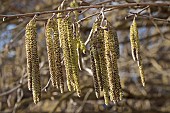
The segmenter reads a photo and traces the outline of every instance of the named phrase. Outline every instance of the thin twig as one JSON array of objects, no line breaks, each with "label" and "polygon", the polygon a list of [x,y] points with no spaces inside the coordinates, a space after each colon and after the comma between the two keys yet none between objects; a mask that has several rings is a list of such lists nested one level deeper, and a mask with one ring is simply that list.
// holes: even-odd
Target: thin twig
[{"label": "thin twig", "polygon": [[0,97],[7,95],[15,91],[23,85],[27,83],[26,81],[24,84],[20,84],[13,88],[7,91],[0,94]]},{"label": "thin twig", "polygon": [[45,91],[46,92],[48,87],[49,87],[51,80],[50,78],[47,83],[43,89],[40,91]]},{"label": "thin twig", "polygon": [[[102,5],[91,5],[89,6],[81,6],[77,8],[71,8],[63,10],[58,10],[46,11],[40,12],[26,13],[22,14],[8,15],[0,15],[1,18],[3,18],[4,22],[6,18],[15,18],[17,19],[23,17],[33,17],[35,15],[40,15],[52,13],[56,13],[65,12],[79,10],[91,8],[101,8],[104,6]],[[170,6],[170,3],[127,3],[127,4],[111,5],[106,5],[105,8],[110,8],[119,9],[131,7],[136,7],[134,6],[141,7],[147,7],[145,6],[154,7],[161,7]]]},{"label": "thin twig", "polygon": [[[68,98],[76,92],[74,91],[70,91],[72,92],[68,92],[64,94],[63,95],[59,100],[57,104],[56,104],[54,108],[51,112],[51,113],[55,113],[57,109],[64,99],[65,100],[67,98]],[[81,90],[88,89],[86,88],[91,88],[91,86],[90,85],[86,85],[82,87]]]},{"label": "thin twig", "polygon": [[76,111],[76,113],[81,113],[82,110],[88,98],[92,92],[93,90],[91,87],[88,92],[87,92],[81,105]]}]

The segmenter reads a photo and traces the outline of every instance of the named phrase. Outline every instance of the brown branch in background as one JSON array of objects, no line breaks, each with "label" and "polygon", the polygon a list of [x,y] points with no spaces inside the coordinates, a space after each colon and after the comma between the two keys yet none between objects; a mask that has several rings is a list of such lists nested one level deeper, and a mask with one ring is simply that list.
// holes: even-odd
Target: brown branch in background
[{"label": "brown branch in background", "polygon": [[[67,98],[68,98],[76,92],[74,91],[70,91],[72,92],[68,92],[64,94],[63,95],[59,100],[58,102],[52,110],[51,113],[55,113],[57,109],[64,99],[65,100]],[[91,86],[90,85],[86,85],[82,87],[81,88],[82,92],[84,89],[91,88]]]},{"label": "brown branch in background", "polygon": [[[62,10],[61,10],[45,11],[41,12],[27,13],[23,14],[7,15],[0,15],[1,18],[3,18],[4,22],[6,18],[15,18],[17,19],[23,17],[33,17],[35,15],[40,15],[54,13],[67,12],[71,11],[80,10],[91,8],[101,8],[104,6],[102,5],[91,5],[89,6],[82,6],[77,8],[73,8]],[[127,4],[111,5],[106,5],[105,8],[109,8],[120,9],[131,7],[136,7],[134,6],[141,7],[147,7],[145,6],[154,7],[163,7],[170,6],[170,3],[127,3]]]}]

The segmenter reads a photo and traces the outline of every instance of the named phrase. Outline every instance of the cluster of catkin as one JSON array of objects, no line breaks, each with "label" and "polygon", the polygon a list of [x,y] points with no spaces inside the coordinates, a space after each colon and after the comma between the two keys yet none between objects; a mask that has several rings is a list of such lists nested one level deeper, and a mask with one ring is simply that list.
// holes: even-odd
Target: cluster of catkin
[{"label": "cluster of catkin", "polygon": [[[64,62],[65,69],[66,73],[67,85],[69,91],[75,90],[76,91],[78,96],[80,96],[81,91],[80,89],[79,76],[78,71],[79,73],[78,58],[77,48],[78,42],[78,38],[76,32],[72,29],[76,29],[72,27],[76,27],[75,25],[73,26],[71,18],[68,16],[63,19],[64,18],[59,18],[58,21],[58,26],[59,36],[61,44],[60,43],[63,52]],[[60,13],[59,12],[58,17],[60,17],[63,15]],[[74,34],[76,35],[73,35]]]},{"label": "cluster of catkin", "polygon": [[[55,15],[54,15],[50,18],[49,18],[46,24],[45,30],[46,40],[47,52],[49,64],[50,78],[53,86],[59,89],[62,94],[64,91],[64,80],[62,66],[62,54],[63,52],[63,57],[65,69],[67,85],[69,91],[73,91],[72,90],[76,91],[78,96],[80,96],[81,90],[80,91],[79,74],[79,66],[78,62],[80,51],[85,53],[85,46],[81,39],[80,35],[79,26],[78,24],[73,24],[72,25],[73,21],[69,16],[66,16],[63,20],[63,18],[56,19]],[[27,24],[26,29],[26,37],[25,41],[27,58],[27,66],[28,84],[28,88],[33,91],[33,97],[34,103],[40,102],[41,94],[40,76],[39,67],[38,54],[37,50],[36,31],[36,19],[35,17]],[[63,16],[63,14],[59,13],[56,15],[59,17]]]},{"label": "cluster of catkin", "polygon": [[135,20],[135,16],[134,19],[130,27],[130,36],[131,48],[132,56],[134,61],[138,61],[137,62],[139,69],[141,80],[143,86],[145,86],[145,81],[143,68],[142,64],[142,60],[140,54],[140,48],[139,37],[138,33],[137,24]]},{"label": "cluster of catkin", "polygon": [[121,88],[120,79],[118,69],[117,60],[119,57],[119,49],[118,38],[116,33],[110,23],[105,19],[105,26],[102,27],[101,25],[102,19],[99,15],[98,17],[93,25],[92,30],[92,34],[90,42],[90,49],[91,63],[91,67],[93,74],[96,97],[99,98],[100,96],[101,91],[103,91],[104,95],[105,104],[108,105],[109,101],[109,96],[111,101],[116,102],[120,100],[121,100],[122,93]]},{"label": "cluster of catkin", "polygon": [[[53,86],[59,89],[62,94],[64,91],[64,80],[62,66],[62,54],[63,56],[64,65],[65,69],[67,86],[69,91],[75,90],[79,97],[81,93],[80,87],[79,76],[79,68],[81,71],[80,61],[79,63],[80,56],[80,52],[85,53],[85,45],[81,40],[80,29],[80,25],[73,22],[75,20],[69,15],[65,16],[62,12],[57,14],[58,20],[55,14],[50,18],[48,20],[45,29],[47,52],[49,64],[50,78]],[[119,57],[119,44],[117,34],[112,26],[107,19],[99,15],[93,25],[91,32],[90,45],[90,49],[91,67],[93,74],[94,85],[96,97],[99,98],[102,91],[104,96],[105,104],[108,105],[110,100],[114,102],[118,102],[122,97],[122,92],[118,68],[117,61]],[[28,89],[32,91],[34,103],[40,102],[41,97],[41,86],[40,82],[39,61],[37,49],[36,32],[37,27],[36,26],[36,17],[35,15],[26,26],[25,39],[26,52],[27,62],[28,88]],[[144,71],[143,72],[142,60],[140,54],[140,47],[138,31],[136,21],[135,23],[135,16],[130,29],[130,36],[131,48],[133,60],[137,62],[139,68],[141,79],[143,86],[145,86]],[[64,16],[66,18],[59,18]],[[74,13],[75,17],[78,16]]]},{"label": "cluster of catkin", "polygon": [[64,84],[62,68],[61,60],[60,43],[59,39],[58,24],[56,19],[52,17],[53,18],[48,19],[46,26],[45,32],[46,36],[47,53],[48,54],[49,68],[51,77],[51,81],[53,86],[59,88],[61,93],[63,93],[64,89]]},{"label": "cluster of catkin", "polygon": [[27,64],[27,68],[28,82],[28,86],[29,90],[32,90],[34,103],[36,103],[40,101],[41,97],[41,89],[40,78],[39,65],[39,61],[37,49],[36,32],[36,15],[26,26],[25,37],[26,35],[25,42],[26,48]]}]

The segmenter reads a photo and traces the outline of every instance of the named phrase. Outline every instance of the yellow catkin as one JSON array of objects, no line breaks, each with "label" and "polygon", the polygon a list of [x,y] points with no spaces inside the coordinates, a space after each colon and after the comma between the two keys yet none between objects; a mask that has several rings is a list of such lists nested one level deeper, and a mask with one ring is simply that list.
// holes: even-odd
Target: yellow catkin
[{"label": "yellow catkin", "polygon": [[85,55],[86,49],[85,44],[83,43],[80,31],[80,24],[74,23],[73,26],[74,24],[73,28],[74,40],[75,38],[77,45],[76,43],[77,47],[76,50],[77,48],[78,61],[78,65],[80,70],[82,70],[81,54],[83,52]]},{"label": "yellow catkin", "polygon": [[134,40],[135,41],[131,41],[131,46],[132,44],[132,42],[134,43],[133,44],[136,44],[134,46],[135,50],[133,50],[134,58],[135,56],[135,61],[137,61],[139,69],[141,80],[143,86],[145,86],[145,81],[143,68],[142,63],[142,59],[140,55],[140,45],[138,31],[137,24],[135,20],[135,16],[132,23],[132,24],[130,28],[130,39],[133,37]]},{"label": "yellow catkin", "polygon": [[110,36],[109,40],[109,44],[111,53],[110,53],[111,55],[113,68],[113,72],[115,85],[116,86],[115,90],[115,94],[116,96],[115,101],[117,101],[121,100],[122,96],[122,91],[121,87],[119,74],[117,62],[118,55],[117,51],[118,52],[117,50],[119,49],[112,49],[115,48],[118,46],[120,46],[116,44],[115,39],[114,41],[112,37],[114,37],[116,33],[112,26],[110,25],[108,26],[109,30],[109,36],[110,34],[109,38]]},{"label": "yellow catkin", "polygon": [[53,29],[54,37],[53,36],[54,42],[54,51],[56,66],[57,80],[57,81],[60,88],[60,92],[63,93],[64,91],[64,82],[62,70],[61,60],[60,45],[59,37],[58,28],[58,24],[56,19],[52,20],[54,21],[54,25]]},{"label": "yellow catkin", "polygon": [[101,47],[102,45],[101,46],[101,41],[100,36],[101,38],[100,29],[101,20],[100,16],[98,17],[97,18],[93,26],[93,29],[92,27],[94,34],[96,31],[96,35],[92,35],[96,40],[94,45],[95,45],[96,52],[95,57],[96,61],[95,59],[96,64],[96,68],[98,83],[101,91],[103,89],[102,78],[101,66],[101,62],[103,62],[103,60],[100,60],[101,56],[102,53],[100,53],[102,49]]},{"label": "yellow catkin", "polygon": [[115,97],[116,99],[115,94],[116,87],[114,79],[113,70],[111,58],[110,53],[110,41],[109,43],[110,39],[110,34],[108,26],[107,26],[103,29],[105,29],[104,32],[105,47],[105,56],[107,68],[108,80],[109,84],[110,88],[109,86],[110,92],[109,90],[110,95],[110,99],[111,101],[115,101]]},{"label": "yellow catkin", "polygon": [[109,80],[110,92],[109,90],[110,96],[110,100],[116,102],[120,100],[121,98],[121,90],[120,79],[118,71],[117,60],[118,56],[117,51],[115,48],[115,46],[117,46],[113,37],[114,37],[115,33],[114,29],[113,28],[109,23],[110,22],[106,21],[106,25],[104,29],[105,29],[104,31],[105,47],[105,56],[107,68],[107,71]]},{"label": "yellow catkin", "polygon": [[99,58],[98,53],[96,47],[96,38],[97,32],[98,31],[94,32],[92,38],[91,36],[90,45],[90,49],[91,63],[91,68],[93,72],[94,85],[96,97],[99,98],[100,96],[100,89],[98,79],[98,74],[100,73],[99,70],[99,62],[98,64]]},{"label": "yellow catkin", "polygon": [[[39,61],[37,49],[36,33],[36,21],[34,17],[27,25],[26,28],[26,34],[29,32],[31,33],[29,34],[33,34],[30,37],[30,41],[31,55],[32,71],[31,70],[32,74],[32,87],[33,97],[34,103],[38,103],[40,101],[41,97],[41,89],[40,78],[39,65]],[[29,31],[27,31],[28,30],[29,28]]]},{"label": "yellow catkin", "polygon": [[[67,86],[69,91],[72,91],[72,84],[71,86],[72,78],[72,70],[70,58],[70,52],[67,36],[67,29],[66,20],[64,19],[60,19],[62,18],[58,19],[58,25],[59,37],[62,49],[63,50],[64,64],[66,72]],[[59,12],[58,16],[62,15],[60,13]]]},{"label": "yellow catkin", "polygon": [[74,81],[73,79],[74,83],[74,86],[78,96],[80,96],[81,91],[80,90],[80,86],[78,72],[78,68],[79,70],[78,65],[78,57],[76,49],[77,49],[77,41],[78,40],[74,39],[73,34],[73,29],[72,24],[70,18],[67,18],[66,20],[67,26],[67,30],[68,42],[70,51],[70,55],[71,59],[70,57],[72,68],[72,74]]},{"label": "yellow catkin", "polygon": [[[89,50],[93,53],[90,55],[93,55],[95,66],[95,71],[93,68],[93,72],[96,74],[93,74],[94,81],[94,85],[96,92],[96,97],[99,97],[100,95],[100,91],[104,90],[103,89],[103,81],[104,83],[106,79],[101,78],[106,75],[103,74],[106,72],[105,68],[106,70],[104,55],[104,50],[103,39],[102,35],[103,36],[100,28],[101,20],[100,16],[96,19],[95,23],[94,23],[91,31],[92,31],[91,39],[90,42],[91,46],[91,50]],[[107,94],[108,93],[105,93],[105,98]],[[107,103],[109,101],[106,101],[106,102]],[[106,98],[104,99],[108,100]],[[106,87],[105,90],[107,89]]]},{"label": "yellow catkin", "polygon": [[132,24],[133,26],[133,28],[134,32],[133,30],[134,34],[135,41],[136,49],[135,47],[136,51],[136,59],[138,62],[140,55],[139,57],[140,52],[140,48],[139,39],[138,31],[137,24],[135,20],[135,17]]},{"label": "yellow catkin", "polygon": [[100,85],[100,89],[102,92],[103,88],[103,81],[102,77],[107,75],[107,73],[106,68],[107,70],[106,66],[105,53],[104,37],[104,30],[103,29],[99,29],[98,38],[98,46],[99,52],[100,66],[101,73],[100,80],[101,78],[100,82],[101,80]]},{"label": "yellow catkin", "polygon": [[52,20],[53,19],[48,19],[48,22],[47,23],[45,32],[46,36],[47,53],[48,54],[49,68],[51,77],[52,85],[58,88],[59,87],[57,83],[57,75],[56,66],[54,52],[54,46],[52,36],[52,34],[53,30],[52,32],[54,23]]},{"label": "yellow catkin", "polygon": [[130,27],[130,36],[131,48],[132,56],[134,61],[138,60],[137,59],[136,54],[136,40],[134,34],[134,21]]},{"label": "yellow catkin", "polygon": [[32,29],[36,29],[36,28],[35,24],[31,24],[31,20],[29,24],[27,24],[25,34],[26,37],[25,40],[26,53],[27,59],[27,69],[28,83],[28,89],[31,90],[32,90],[32,61],[31,57],[32,51],[31,53],[32,48],[30,47],[33,47],[29,44],[31,44],[31,37],[34,37],[36,33],[35,34],[35,30]]}]

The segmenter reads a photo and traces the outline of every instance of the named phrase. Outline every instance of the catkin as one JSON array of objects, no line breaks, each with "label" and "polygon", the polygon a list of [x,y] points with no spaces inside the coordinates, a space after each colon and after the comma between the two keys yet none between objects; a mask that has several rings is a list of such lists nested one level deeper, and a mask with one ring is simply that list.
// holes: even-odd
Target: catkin
[{"label": "catkin", "polygon": [[[101,54],[102,51],[100,50],[104,49],[102,47],[102,42],[100,41],[103,41],[99,38],[101,38],[101,27],[100,29],[101,20],[100,16],[98,17],[97,18],[93,26],[93,28],[92,28],[94,33],[91,35],[94,36],[95,40],[96,40],[94,46],[95,44],[96,54],[95,55],[96,59],[95,57],[96,61],[95,59],[96,63],[96,69],[97,73],[98,83],[101,91],[103,88],[102,75],[101,62],[103,62],[105,61],[100,59],[101,57],[102,52]],[[96,32],[96,35],[93,34]]]},{"label": "catkin", "polygon": [[54,37],[53,36],[54,41],[53,39],[54,45],[54,52],[56,67],[57,81],[57,82],[61,92],[62,94],[64,90],[64,82],[62,70],[61,59],[60,48],[59,44],[60,45],[59,37],[58,28],[58,24],[56,19],[52,20],[54,21],[54,25],[53,29]]},{"label": "catkin", "polygon": [[145,86],[145,81],[143,68],[142,64],[142,60],[140,54],[140,48],[139,37],[138,33],[137,24],[135,20],[135,16],[132,23],[132,24],[130,28],[130,36],[131,44],[132,54],[134,61],[138,61],[137,62],[139,69],[141,80],[143,86]]},{"label": "catkin", "polygon": [[31,43],[31,37],[34,37],[36,33],[35,31],[36,27],[35,24],[32,24],[31,20],[30,23],[27,24],[25,34],[26,37],[25,40],[26,53],[27,59],[27,69],[28,83],[28,89],[31,90],[32,90],[32,63],[31,56],[32,52],[30,51],[32,50],[31,46],[32,48]]},{"label": "catkin", "polygon": [[[70,56],[70,52],[67,36],[67,29],[66,20],[64,19],[59,18],[58,21],[58,28],[59,34],[60,44],[62,48],[63,52],[64,60],[64,64],[66,72],[67,84],[68,90],[71,91],[72,91],[72,87],[73,89],[71,82],[73,82],[72,74],[72,70]],[[60,12],[58,15],[59,16],[61,16]]]},{"label": "catkin", "polygon": [[54,52],[54,46],[52,36],[52,31],[54,23],[52,20],[53,19],[48,19],[48,22],[47,23],[45,32],[46,36],[46,41],[47,49],[49,64],[49,68],[51,77],[52,85],[56,87],[59,87],[57,83],[57,76],[56,72],[57,72],[56,70],[56,66]]},{"label": "catkin", "polygon": [[67,31],[68,41],[70,52],[70,54],[71,58],[70,56],[72,71],[72,75],[74,80],[73,80],[74,82],[74,86],[72,87],[74,87],[76,91],[78,96],[80,96],[81,91],[80,90],[80,86],[78,72],[78,57],[76,49],[77,49],[77,41],[76,39],[72,39],[74,38],[73,35],[73,29],[72,24],[70,18],[66,18]]},{"label": "catkin", "polygon": [[99,17],[98,16],[94,24],[93,23],[92,31],[91,29],[92,33],[90,43],[91,50],[90,48],[91,55],[91,59],[94,58],[94,62],[95,70],[92,68],[93,73],[94,85],[96,93],[96,95],[97,99],[100,95],[100,91],[104,90],[103,89],[103,82],[106,82],[104,81],[103,81],[102,76],[106,76],[103,74],[106,73],[102,70],[104,70],[103,67],[105,64],[105,60],[103,56],[104,56],[104,46],[102,45],[103,43],[103,36],[102,38],[103,34],[101,37],[101,32],[102,34],[100,27],[101,22],[101,18]]},{"label": "catkin", "polygon": [[27,39],[25,40],[29,39],[29,41],[27,42],[29,42],[28,46],[31,52],[30,51],[31,55],[30,54],[31,58],[31,65],[32,69],[31,67],[32,83],[32,87],[33,97],[34,103],[38,103],[40,101],[41,97],[41,89],[40,78],[39,65],[39,61],[37,49],[36,33],[36,21],[34,17],[27,25],[26,28],[26,37]]},{"label": "catkin", "polygon": [[137,59],[136,54],[136,40],[134,34],[134,21],[130,27],[130,36],[131,48],[132,56],[134,61],[138,60]]},{"label": "catkin", "polygon": [[102,77],[107,75],[107,73],[106,68],[107,70],[106,66],[105,53],[104,37],[104,30],[103,29],[99,29],[98,40],[98,46],[99,54],[100,68],[101,72],[100,81],[100,89],[102,92],[103,88],[103,78]]},{"label": "catkin", "polygon": [[139,57],[140,50],[139,37],[138,33],[137,24],[135,20],[135,17],[132,24],[134,32],[133,30],[134,34],[135,42],[136,47],[135,45],[136,49],[135,47],[136,51],[134,52],[136,52],[135,56],[136,54],[136,60],[139,61],[139,59],[140,55]]},{"label": "catkin", "polygon": [[109,94],[110,92],[110,100],[115,102],[120,100],[121,98],[120,93],[121,95],[121,89],[119,73],[118,74],[117,58],[118,58],[117,49],[115,49],[116,47],[117,46],[113,37],[115,36],[115,31],[113,31],[113,29],[107,20],[106,21],[106,25],[104,29],[104,33],[105,47],[105,56],[107,68],[107,72],[108,76],[110,89]]},{"label": "catkin", "polygon": [[[119,47],[117,46],[120,46],[116,44],[119,42],[115,42],[116,40],[111,37],[115,37],[115,35],[117,35],[115,31],[111,25],[108,25],[110,38],[109,39],[109,43],[111,54],[112,61],[113,67],[113,71],[115,86],[116,87],[115,90],[116,97],[115,100],[117,101],[121,100],[122,96],[121,98],[122,94],[122,90],[121,87],[119,74],[117,62],[117,58],[119,58]],[[113,49],[114,48],[116,49]]]},{"label": "catkin", "polygon": [[110,99],[111,101],[115,100],[115,92],[116,88],[114,78],[113,71],[111,70],[113,70],[111,58],[110,53],[110,44],[109,46],[110,42],[109,43],[110,39],[110,32],[108,27],[103,28],[105,29],[104,32],[105,47],[105,56],[107,68],[108,81],[109,83],[110,89],[109,94],[110,92]]},{"label": "catkin", "polygon": [[94,31],[92,38],[91,36],[90,45],[90,51],[91,61],[92,65],[91,63],[91,68],[93,72],[93,74],[94,84],[96,97],[99,98],[100,96],[100,91],[98,79],[98,74],[100,73],[99,70],[99,66],[100,66],[98,62],[99,60],[98,51],[97,53],[96,46],[96,40],[95,36],[97,35],[97,30],[95,33]]}]

